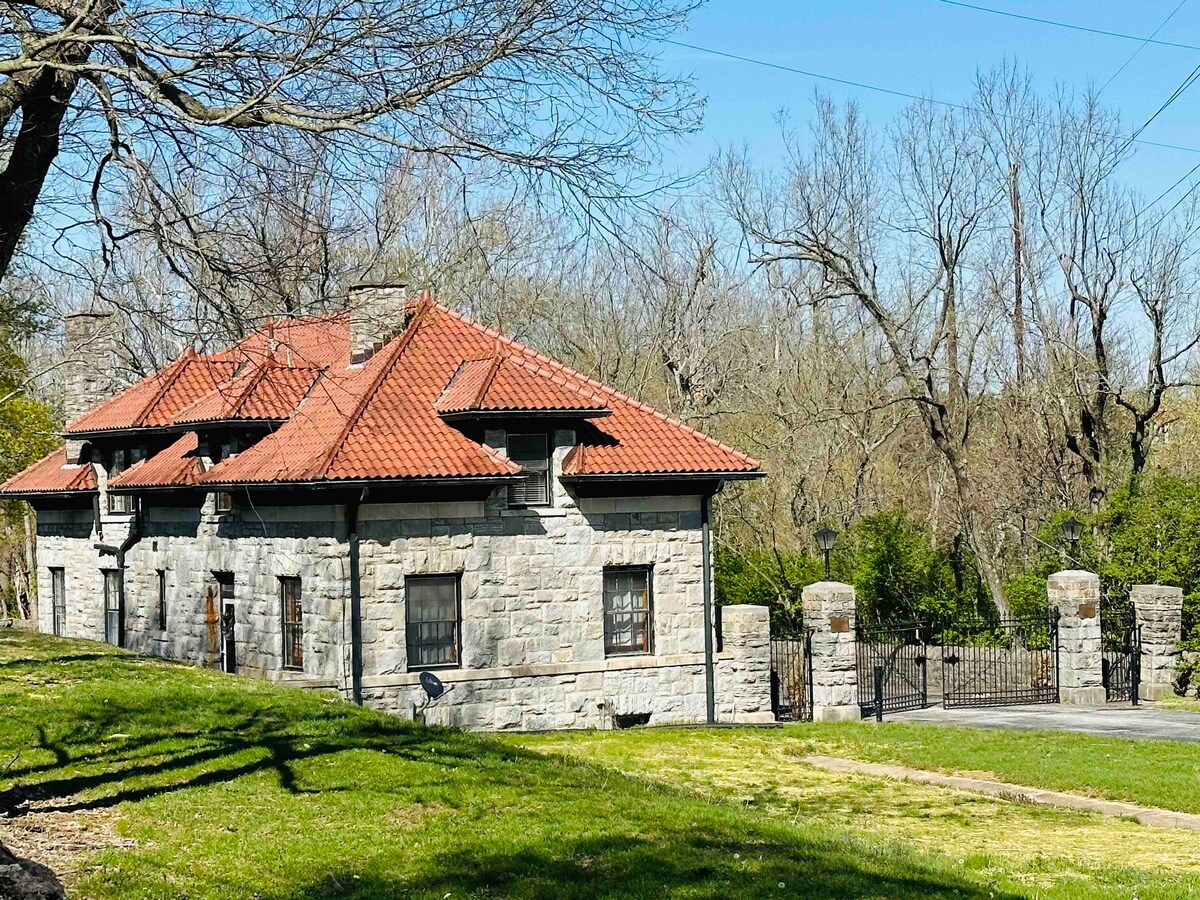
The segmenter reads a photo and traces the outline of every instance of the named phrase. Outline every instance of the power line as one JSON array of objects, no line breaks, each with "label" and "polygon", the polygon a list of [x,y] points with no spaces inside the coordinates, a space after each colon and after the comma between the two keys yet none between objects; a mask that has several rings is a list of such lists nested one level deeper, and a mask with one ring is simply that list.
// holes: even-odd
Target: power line
[{"label": "power line", "polygon": [[1200,46],[1169,41],[1158,40],[1154,38],[1154,34],[1148,37],[1133,35],[1069,23],[1046,19],[968,3],[957,0],[938,0],[938,2],[958,7],[1020,20],[1115,38],[1183,49],[1200,51]]},{"label": "power line", "polygon": [[[975,107],[871,84],[828,75],[690,43],[665,38],[662,42],[678,47],[758,66],[811,78],[916,101],[925,102],[969,112],[984,112]],[[1147,140],[1130,136],[1127,142],[1192,153],[1200,153],[1200,148],[1177,145]],[[1003,116],[1030,123],[1046,125],[1051,124],[1040,120]],[[1138,133],[1148,125],[1149,120]],[[1162,112],[1161,107],[1155,116]]]},{"label": "power line", "polygon": [[1155,29],[1121,65],[1096,92],[1097,97],[1120,75],[1171,20],[1187,2],[1187,0],[1181,0]]}]

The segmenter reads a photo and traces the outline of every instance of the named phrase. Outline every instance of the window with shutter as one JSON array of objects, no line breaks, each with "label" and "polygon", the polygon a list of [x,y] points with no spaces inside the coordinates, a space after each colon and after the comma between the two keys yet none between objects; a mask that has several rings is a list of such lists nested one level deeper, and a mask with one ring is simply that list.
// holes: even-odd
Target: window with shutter
[{"label": "window with shutter", "polygon": [[508,457],[523,468],[526,476],[522,481],[509,486],[509,505],[516,507],[550,506],[550,457],[548,435],[536,434],[509,434],[506,441]]}]

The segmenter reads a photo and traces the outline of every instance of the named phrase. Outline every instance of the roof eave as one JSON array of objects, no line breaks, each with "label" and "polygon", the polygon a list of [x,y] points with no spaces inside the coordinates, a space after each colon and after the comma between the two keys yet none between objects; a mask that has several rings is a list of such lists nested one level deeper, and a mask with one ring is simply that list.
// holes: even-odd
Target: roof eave
[{"label": "roof eave", "polygon": [[564,474],[559,479],[566,482],[636,481],[658,481],[692,479],[712,480],[717,479],[724,481],[739,480],[753,480],[765,477],[766,473],[758,470],[704,471],[640,473],[636,472],[620,473],[586,473]]},{"label": "roof eave", "polygon": [[299,487],[339,488],[348,487],[366,487],[384,484],[480,485],[493,484],[497,486],[520,482],[527,476],[523,474],[505,475],[459,476],[394,476],[350,479],[280,480],[258,482],[240,481],[207,481],[192,485],[180,486],[212,491],[222,491],[238,489],[293,489]]},{"label": "roof eave", "polygon": [[0,491],[0,500],[10,500],[23,501],[32,498],[39,498],[94,495],[98,493],[98,488],[72,488],[68,489],[62,489],[39,491]]},{"label": "roof eave", "polygon": [[495,409],[479,410],[479,409],[439,412],[439,417],[446,421],[456,421],[480,419],[543,418],[566,419],[595,419],[610,416],[613,412],[607,408],[587,408],[585,409]]}]

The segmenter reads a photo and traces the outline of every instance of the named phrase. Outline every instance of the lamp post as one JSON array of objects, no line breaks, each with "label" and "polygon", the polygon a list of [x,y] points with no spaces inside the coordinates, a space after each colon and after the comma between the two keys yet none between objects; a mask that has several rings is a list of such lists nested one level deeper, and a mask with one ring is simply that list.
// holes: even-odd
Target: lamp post
[{"label": "lamp post", "polygon": [[830,579],[830,553],[834,546],[839,532],[827,527],[823,527],[814,534],[814,536],[818,547],[824,555],[824,567],[826,580]]},{"label": "lamp post", "polygon": [[1069,544],[1071,548],[1071,554],[1073,558],[1077,557],[1079,543],[1081,539],[1084,527],[1082,522],[1072,516],[1063,522],[1061,528],[1063,537]]}]

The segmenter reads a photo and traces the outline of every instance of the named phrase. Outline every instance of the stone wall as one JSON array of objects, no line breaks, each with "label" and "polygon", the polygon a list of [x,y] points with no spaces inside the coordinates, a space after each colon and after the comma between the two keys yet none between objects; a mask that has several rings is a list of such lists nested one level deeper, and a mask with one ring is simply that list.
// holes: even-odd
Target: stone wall
[{"label": "stone wall", "polygon": [[[568,500],[561,492],[550,510],[508,510],[502,490],[483,502],[363,504],[359,512],[364,702],[406,716],[424,699],[415,672],[408,672],[404,579],[411,574],[460,575],[462,667],[439,672],[451,690],[426,712],[426,721],[489,729],[514,728],[608,727],[634,715],[656,723],[702,722],[706,719],[700,498],[696,496]],[[214,666],[219,662],[217,571],[234,573],[238,670],[242,673],[349,689],[349,548],[344,506],[241,506],[228,513],[216,513],[211,496],[203,506],[147,506],[138,539],[127,551],[125,575],[125,646],[136,651]],[[91,509],[38,513],[41,628],[52,630],[49,566],[66,569],[67,636],[104,639],[103,568],[116,567],[116,557],[95,545],[117,547],[129,536],[133,516],[104,515],[96,527]],[[770,717],[767,612],[749,608],[726,623],[726,651],[717,665],[717,707],[722,721],[763,721]],[[618,565],[646,565],[652,570],[652,653],[605,657],[603,630],[603,568]],[[304,671],[282,670],[281,576],[301,577],[304,615]],[[158,571],[166,575],[167,627],[163,630],[158,608]]]}]

